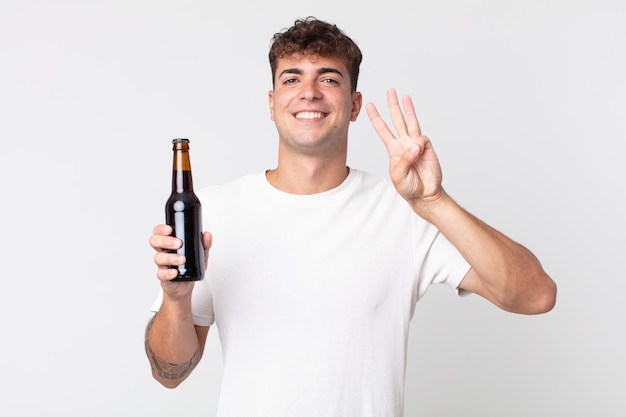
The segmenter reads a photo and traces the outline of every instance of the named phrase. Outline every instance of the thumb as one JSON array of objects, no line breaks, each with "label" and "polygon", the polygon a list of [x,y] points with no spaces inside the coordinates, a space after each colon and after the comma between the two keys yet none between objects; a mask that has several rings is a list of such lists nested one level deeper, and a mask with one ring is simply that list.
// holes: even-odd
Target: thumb
[{"label": "thumb", "polygon": [[202,235],[202,242],[204,250],[205,262],[205,266],[208,262],[209,252],[212,245],[212,234],[208,232],[203,232]]},{"label": "thumb", "polygon": [[398,160],[394,163],[392,168],[396,171],[405,172],[409,170],[413,164],[417,161],[420,156],[422,152],[422,147],[416,143],[407,148]]},{"label": "thumb", "polygon": [[[412,171],[415,164],[422,152],[422,148],[417,144],[412,144],[401,156],[397,161],[393,162],[390,167],[390,177],[396,186],[406,190],[407,187],[412,188],[418,185],[413,182],[417,179]],[[414,190],[409,191],[413,192]]]}]

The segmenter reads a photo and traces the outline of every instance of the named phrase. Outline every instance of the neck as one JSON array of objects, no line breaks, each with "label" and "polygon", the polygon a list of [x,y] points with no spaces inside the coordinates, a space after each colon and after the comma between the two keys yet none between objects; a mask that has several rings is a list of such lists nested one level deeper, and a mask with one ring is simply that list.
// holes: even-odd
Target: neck
[{"label": "neck", "polygon": [[266,172],[266,176],[271,185],[280,190],[292,194],[298,194],[302,195],[315,194],[327,191],[337,187],[345,180],[349,172],[349,168],[346,165],[346,156],[330,160],[326,159],[302,158],[295,160],[291,159],[287,161],[279,161],[277,168]]}]

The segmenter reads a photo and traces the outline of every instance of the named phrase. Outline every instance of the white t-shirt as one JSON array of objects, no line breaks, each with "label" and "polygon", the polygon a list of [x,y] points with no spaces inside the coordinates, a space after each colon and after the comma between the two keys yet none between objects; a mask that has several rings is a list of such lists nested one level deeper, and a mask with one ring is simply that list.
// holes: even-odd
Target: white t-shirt
[{"label": "white t-shirt", "polygon": [[[416,215],[398,194],[389,180],[352,169],[344,182],[337,188],[315,195],[292,195],[271,187],[263,172],[249,175],[224,185],[209,187],[196,192],[202,202],[204,227],[214,235],[205,281],[195,283],[192,306],[194,323],[201,326],[218,325],[223,354],[223,379],[217,416],[223,417],[402,417],[407,342],[409,325],[417,301],[432,283],[445,283],[456,289],[470,266],[436,228]],[[152,308],[157,311],[161,301],[160,296]]]}]

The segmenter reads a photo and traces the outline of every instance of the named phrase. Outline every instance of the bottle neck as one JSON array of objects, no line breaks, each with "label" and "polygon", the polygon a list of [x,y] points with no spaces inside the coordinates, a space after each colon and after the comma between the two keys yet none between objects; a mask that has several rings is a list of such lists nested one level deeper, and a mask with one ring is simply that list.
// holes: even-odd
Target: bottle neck
[{"label": "bottle neck", "polygon": [[173,166],[172,185],[172,193],[179,193],[187,191],[193,191],[193,184],[189,154],[187,144],[177,144],[174,148]]}]

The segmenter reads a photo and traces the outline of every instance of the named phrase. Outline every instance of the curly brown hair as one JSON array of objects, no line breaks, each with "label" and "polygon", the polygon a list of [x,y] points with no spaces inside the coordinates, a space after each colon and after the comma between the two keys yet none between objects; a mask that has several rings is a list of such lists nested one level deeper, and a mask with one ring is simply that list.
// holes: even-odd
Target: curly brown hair
[{"label": "curly brown hair", "polygon": [[360,65],[362,60],[362,54],[356,43],[335,25],[325,22],[314,17],[308,17],[304,19],[297,19],[292,27],[274,35],[269,53],[269,58],[272,74],[272,82],[274,86],[278,60],[290,55],[300,53],[310,55],[314,54],[324,57],[336,57],[344,60],[349,70],[352,92],[356,91]]}]

